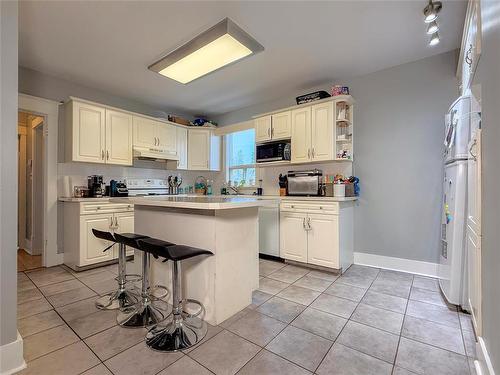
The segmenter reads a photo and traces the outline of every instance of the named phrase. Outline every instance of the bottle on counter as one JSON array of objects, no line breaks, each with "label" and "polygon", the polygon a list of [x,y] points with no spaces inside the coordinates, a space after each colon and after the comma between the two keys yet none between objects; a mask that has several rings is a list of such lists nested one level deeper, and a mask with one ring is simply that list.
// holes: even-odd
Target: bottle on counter
[{"label": "bottle on counter", "polygon": [[212,185],[212,180],[207,180],[206,195],[211,195],[213,194]]}]

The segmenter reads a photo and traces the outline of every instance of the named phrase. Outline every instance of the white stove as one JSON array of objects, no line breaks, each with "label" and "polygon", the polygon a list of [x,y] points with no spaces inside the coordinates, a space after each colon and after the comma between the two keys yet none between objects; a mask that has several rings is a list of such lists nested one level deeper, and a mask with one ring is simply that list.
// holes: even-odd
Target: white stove
[{"label": "white stove", "polygon": [[169,195],[169,190],[168,183],[167,179],[150,179],[132,178],[128,178],[124,180],[129,192],[129,196],[139,196],[162,195]]}]

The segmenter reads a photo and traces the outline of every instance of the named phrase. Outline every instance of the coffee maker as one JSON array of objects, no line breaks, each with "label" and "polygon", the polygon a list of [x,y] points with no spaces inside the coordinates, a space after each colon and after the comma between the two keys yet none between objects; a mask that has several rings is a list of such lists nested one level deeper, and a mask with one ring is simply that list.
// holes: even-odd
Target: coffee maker
[{"label": "coffee maker", "polygon": [[92,176],[88,176],[88,182],[89,196],[92,197],[101,197],[104,195],[103,192],[103,176],[101,175],[90,175]]}]

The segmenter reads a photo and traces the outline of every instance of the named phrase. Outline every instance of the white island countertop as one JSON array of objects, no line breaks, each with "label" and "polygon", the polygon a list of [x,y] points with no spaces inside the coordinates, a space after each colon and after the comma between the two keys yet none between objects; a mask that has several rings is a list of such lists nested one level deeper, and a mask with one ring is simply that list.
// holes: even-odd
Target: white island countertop
[{"label": "white island countertop", "polygon": [[198,209],[207,210],[219,210],[266,206],[273,205],[273,199],[260,199],[257,197],[246,197],[214,196],[201,196],[197,197],[189,196],[149,196],[147,197],[137,197],[113,198],[113,202],[120,203],[127,203],[142,206],[148,206],[174,208]]}]

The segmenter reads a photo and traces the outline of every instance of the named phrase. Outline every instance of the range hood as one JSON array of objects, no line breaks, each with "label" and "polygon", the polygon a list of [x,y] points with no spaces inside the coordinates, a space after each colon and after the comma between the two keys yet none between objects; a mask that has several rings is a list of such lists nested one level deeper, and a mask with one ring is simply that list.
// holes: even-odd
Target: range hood
[{"label": "range hood", "polygon": [[163,149],[154,147],[147,147],[133,146],[133,157],[140,160],[149,160],[160,161],[175,160],[179,160],[177,152]]}]

